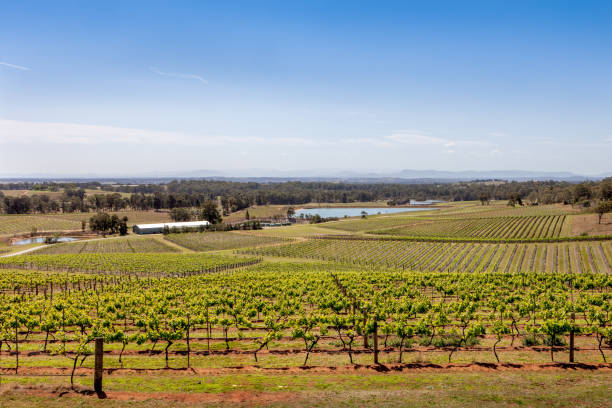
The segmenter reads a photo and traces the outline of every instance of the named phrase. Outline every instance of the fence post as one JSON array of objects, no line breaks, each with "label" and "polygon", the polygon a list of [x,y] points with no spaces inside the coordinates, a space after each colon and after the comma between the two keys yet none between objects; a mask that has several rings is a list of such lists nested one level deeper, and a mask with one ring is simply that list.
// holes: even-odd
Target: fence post
[{"label": "fence post", "polygon": [[19,342],[18,338],[19,330],[19,324],[17,316],[15,319],[15,338],[16,358],[16,362],[15,373],[18,374],[19,362]]},{"label": "fence post", "polygon": [[94,389],[98,396],[103,395],[102,387],[103,367],[103,349],[104,339],[101,337],[96,337],[95,340],[95,357],[94,380]]},{"label": "fence post", "polygon": [[573,326],[575,318],[575,314],[573,311],[571,315],[572,321],[572,327],[570,331],[570,343],[569,348],[570,346],[569,355],[569,362],[573,363],[574,361],[574,328]]},{"label": "fence post", "polygon": [[187,351],[187,367],[190,368],[190,315],[187,315],[187,322],[186,333]]},{"label": "fence post", "polygon": [[379,364],[379,360],[378,356],[379,352],[378,343],[378,323],[376,320],[374,323],[373,344],[374,342],[374,364]]}]

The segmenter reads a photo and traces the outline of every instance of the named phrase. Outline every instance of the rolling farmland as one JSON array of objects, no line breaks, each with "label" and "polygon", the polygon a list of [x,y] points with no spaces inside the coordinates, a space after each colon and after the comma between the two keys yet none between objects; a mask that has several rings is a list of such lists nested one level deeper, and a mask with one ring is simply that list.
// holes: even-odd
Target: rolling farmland
[{"label": "rolling farmland", "polygon": [[[507,370],[562,370],[556,361],[567,361],[571,329],[580,364],[592,371],[609,370],[611,353],[610,288],[612,284],[612,239],[565,238],[570,214],[495,208],[501,215],[490,217],[487,207],[472,208],[463,204],[423,215],[385,215],[253,231],[184,233],[161,236],[128,236],[49,245],[34,252],[0,260],[0,338],[7,347],[0,350],[0,371],[19,374],[7,381],[20,381],[21,375],[33,375],[62,385],[74,371],[73,383],[86,385],[93,369],[93,359],[79,360],[90,353],[87,342],[96,337],[104,338],[104,363],[111,385],[140,370],[164,376],[163,387],[169,382],[192,381],[199,369],[215,379],[236,368],[269,378],[271,371],[327,370],[335,376],[348,370],[414,372],[421,369],[452,370],[458,364],[479,371],[483,366]],[[172,253],[182,249],[188,252],[225,251],[222,255],[212,253]],[[146,381],[138,384],[138,390],[154,387]],[[571,309],[581,310],[572,317]]]}]

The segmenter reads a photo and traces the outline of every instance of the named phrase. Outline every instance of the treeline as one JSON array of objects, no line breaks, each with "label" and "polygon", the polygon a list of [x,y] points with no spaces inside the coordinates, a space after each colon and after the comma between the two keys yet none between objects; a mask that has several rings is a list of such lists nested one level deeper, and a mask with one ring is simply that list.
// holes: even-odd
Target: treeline
[{"label": "treeline", "polygon": [[[431,199],[448,201],[499,200],[519,199],[529,204],[571,203],[588,205],[591,200],[612,199],[612,177],[599,182],[592,182],[577,184],[553,181],[513,182],[490,181],[437,184],[375,184],[318,182],[249,183],[218,181],[196,180],[173,181],[165,185],[167,191],[149,194],[143,193],[132,196],[132,200],[142,202],[145,207],[153,200],[153,208],[199,207],[204,201],[221,197],[224,212],[229,213],[256,205],[276,204],[283,205],[297,205],[315,202],[336,203],[349,203],[385,200],[391,205],[408,203],[411,199],[419,201]],[[158,190],[160,185],[150,186]]]},{"label": "treeline", "polygon": [[9,214],[48,213],[55,213],[59,212],[66,213],[98,211],[119,211],[131,208],[130,200],[118,193],[102,194],[104,193],[86,195],[84,190],[67,190],[58,197],[54,198],[44,193],[28,195],[15,196],[5,195],[0,191],[0,213]]},{"label": "treeline", "polygon": [[[15,183],[0,185],[0,189],[31,189],[31,194],[17,197],[0,194],[0,212],[12,214],[59,212],[117,211],[125,209],[140,210],[155,210],[181,208],[200,208],[208,201],[216,201],[220,197],[223,213],[227,214],[256,205],[276,204],[281,205],[299,205],[316,202],[335,203],[351,203],[373,201],[385,201],[391,205],[407,204],[410,200],[434,200],[455,201],[478,200],[485,202],[489,200],[512,200],[519,203],[534,204],[568,203],[587,206],[593,202],[612,200],[612,177],[602,181],[576,184],[552,181],[513,182],[493,181],[464,182],[437,184],[405,184],[321,182],[292,182],[268,183],[191,180],[172,181],[166,184],[152,184],[116,186],[103,185],[99,183],[41,184]],[[58,198],[56,192],[52,198],[44,192],[50,191],[59,186],[63,186],[63,192]],[[85,188],[102,188],[99,193],[86,193]]]}]

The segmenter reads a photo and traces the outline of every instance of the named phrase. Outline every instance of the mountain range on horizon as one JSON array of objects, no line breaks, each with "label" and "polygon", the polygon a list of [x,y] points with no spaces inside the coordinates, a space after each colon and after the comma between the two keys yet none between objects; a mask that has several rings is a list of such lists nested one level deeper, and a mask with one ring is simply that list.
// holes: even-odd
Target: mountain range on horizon
[{"label": "mountain range on horizon", "polygon": [[283,171],[268,169],[249,169],[229,171],[204,169],[188,171],[148,172],[137,174],[99,174],[95,173],[75,174],[48,173],[16,174],[0,174],[0,180],[89,180],[94,179],[107,180],[162,179],[210,179],[234,181],[242,181],[247,180],[263,182],[284,181],[343,181],[366,182],[451,182],[482,180],[528,181],[543,181],[547,180],[577,182],[593,180],[594,181],[612,176],[612,172],[593,175],[587,175],[570,172],[562,172],[515,170],[493,170],[489,171],[477,170],[456,171],[436,170],[424,170],[406,169],[395,172],[352,171],[348,170],[305,170]]}]

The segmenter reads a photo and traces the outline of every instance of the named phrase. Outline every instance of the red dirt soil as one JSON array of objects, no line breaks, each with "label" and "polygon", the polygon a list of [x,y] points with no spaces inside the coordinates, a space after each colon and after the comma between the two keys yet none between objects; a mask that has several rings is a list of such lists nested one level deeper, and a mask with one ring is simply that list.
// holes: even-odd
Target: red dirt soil
[{"label": "red dirt soil", "polygon": [[[306,371],[310,373],[341,373],[368,372],[437,371],[497,371],[514,370],[537,371],[545,370],[554,371],[570,370],[574,371],[583,370],[591,371],[596,370],[612,370],[612,363],[600,363],[596,364],[552,362],[539,364],[535,363],[525,364],[503,363],[438,364],[428,363],[415,363],[380,365],[359,365],[330,367],[322,366],[267,368],[255,365],[218,368],[208,368],[132,369],[110,368],[104,370],[105,375],[145,375],[165,373],[171,373],[179,376],[192,375],[211,375],[234,374],[238,372],[248,373],[261,372],[294,374]],[[69,376],[72,368],[24,367],[18,370],[18,376]],[[78,368],[75,372],[76,376],[92,375],[93,370],[89,368]],[[5,375],[15,374],[15,370],[10,368],[1,368],[0,374]]]}]

